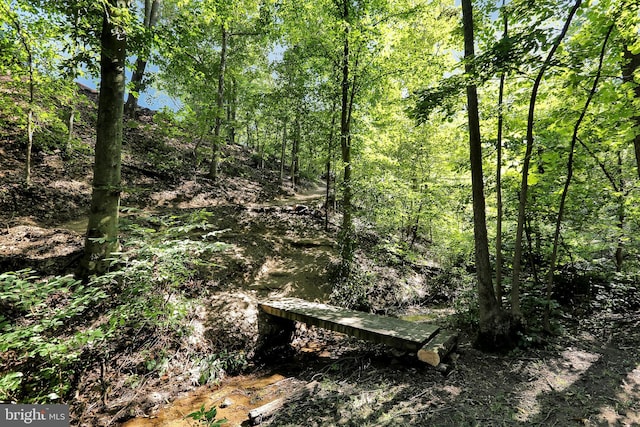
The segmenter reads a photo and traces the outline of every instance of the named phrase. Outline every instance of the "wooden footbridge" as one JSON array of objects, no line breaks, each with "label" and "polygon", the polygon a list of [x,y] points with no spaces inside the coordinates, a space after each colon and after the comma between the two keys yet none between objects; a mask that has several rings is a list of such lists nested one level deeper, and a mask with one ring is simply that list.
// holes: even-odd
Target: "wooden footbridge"
[{"label": "wooden footbridge", "polygon": [[260,304],[261,310],[268,315],[299,322],[342,333],[368,341],[385,344],[409,352],[415,352],[420,360],[436,367],[457,344],[457,334],[441,330],[434,324],[413,322],[391,317],[350,310],[339,307],[292,298],[283,298],[266,301]]}]

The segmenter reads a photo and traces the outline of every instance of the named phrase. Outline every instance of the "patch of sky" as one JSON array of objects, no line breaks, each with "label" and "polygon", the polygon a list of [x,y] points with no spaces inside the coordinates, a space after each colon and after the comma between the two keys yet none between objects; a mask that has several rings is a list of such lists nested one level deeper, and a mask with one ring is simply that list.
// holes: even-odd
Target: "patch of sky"
[{"label": "patch of sky", "polygon": [[[170,96],[161,90],[149,85],[146,89],[139,94],[138,103],[139,107],[144,108],[148,108],[152,110],[159,110],[166,108],[176,112],[182,108],[181,102],[177,99]],[[99,90],[99,78],[90,74],[85,72],[83,76],[76,79],[77,82],[92,89]],[[152,64],[148,64],[145,73],[154,73],[158,71],[158,67]],[[127,67],[126,74],[127,83],[130,81],[132,70]],[[125,94],[125,102],[128,96],[128,91]],[[135,57],[131,62],[135,63]]]}]

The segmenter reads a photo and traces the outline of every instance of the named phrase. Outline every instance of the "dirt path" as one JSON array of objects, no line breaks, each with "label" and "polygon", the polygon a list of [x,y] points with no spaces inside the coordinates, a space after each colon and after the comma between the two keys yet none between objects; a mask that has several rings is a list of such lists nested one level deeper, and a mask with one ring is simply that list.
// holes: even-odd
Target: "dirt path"
[{"label": "dirt path", "polygon": [[[204,323],[219,323],[219,320],[237,316],[237,321],[232,322],[234,328],[250,328],[252,322],[246,320],[255,318],[254,303],[261,298],[283,296],[292,296],[313,300],[327,301],[330,293],[330,288],[326,277],[327,267],[336,256],[334,238],[323,230],[323,220],[315,210],[322,200],[323,190],[319,185],[290,197],[283,197],[269,202],[253,203],[246,207],[230,206],[218,206],[209,208],[215,213],[213,223],[217,229],[226,230],[220,236],[220,240],[231,245],[230,249],[221,254],[220,264],[232,267],[222,271],[218,279],[220,289],[213,297]],[[172,402],[149,417],[137,417],[125,423],[126,427],[151,426],[189,426],[195,423],[185,415],[200,409],[203,404],[208,409],[213,406],[218,407],[218,419],[227,418],[229,427],[247,424],[248,411],[278,398],[287,396],[292,389],[304,384],[303,380],[287,377],[282,373],[255,374],[226,378],[220,385],[199,387]],[[317,352],[322,350],[319,345],[310,344],[302,352]],[[216,335],[223,335],[228,331],[223,331]]]}]

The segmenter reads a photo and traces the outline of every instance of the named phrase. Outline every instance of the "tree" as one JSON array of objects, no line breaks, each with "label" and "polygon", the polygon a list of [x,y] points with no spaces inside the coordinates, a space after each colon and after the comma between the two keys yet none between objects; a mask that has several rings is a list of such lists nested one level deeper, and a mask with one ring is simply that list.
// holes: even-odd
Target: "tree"
[{"label": "tree", "polygon": [[470,159],[472,178],[474,238],[475,245],[476,274],[478,282],[479,324],[478,344],[484,347],[493,348],[511,345],[513,332],[510,318],[501,310],[500,305],[496,299],[493,286],[487,233],[482,161],[482,147],[477,90],[473,80],[476,74],[473,61],[475,56],[474,49],[473,12],[471,0],[462,0],[464,43],[465,71],[469,80],[466,89],[468,104],[468,115]]},{"label": "tree", "polygon": [[84,256],[80,265],[79,276],[86,277],[91,274],[104,272],[110,264],[109,256],[119,248],[118,237],[119,209],[121,189],[121,157],[125,80],[126,42],[126,32],[128,17],[128,0],[111,0],[104,4],[102,28],[100,35],[100,89],[98,103],[98,117],[96,129],[96,139],[94,173],[92,188],[91,208],[89,214]]},{"label": "tree", "polygon": [[519,198],[518,214],[513,263],[511,297],[511,307],[513,316],[517,319],[521,319],[522,315],[520,303],[520,278],[522,263],[522,256],[523,244],[522,242],[526,211],[529,173],[530,164],[534,143],[534,135],[533,131],[535,120],[535,110],[538,92],[543,77],[548,68],[553,64],[551,62],[554,55],[568,31],[572,20],[576,12],[582,3],[581,0],[577,0],[569,12],[562,29],[560,33],[556,38],[538,72],[532,87],[529,104],[527,120],[526,141],[526,151],[524,157],[521,177],[522,175]]},{"label": "tree", "polygon": [[573,175],[573,162],[577,141],[579,137],[578,132],[596,92],[601,74],[608,41],[614,26],[611,25],[605,35],[600,54],[597,71],[591,89],[588,94],[587,99],[578,119],[575,124],[572,135],[570,144],[569,155],[567,159],[567,172],[558,210],[552,244],[552,251],[550,259],[546,293],[547,303],[543,324],[547,331],[551,331],[550,319],[551,311],[551,297],[553,286],[558,251],[560,231],[566,204],[567,196]]},{"label": "tree", "polygon": [[[164,89],[181,100],[195,117],[201,138],[211,143],[211,160],[207,176],[214,180],[218,178],[221,150],[224,142],[227,111],[225,103],[230,97],[225,89],[229,80],[241,83],[242,74],[252,75],[251,65],[244,62],[247,57],[255,61],[256,65],[260,63],[254,52],[263,53],[262,26],[268,24],[263,22],[262,9],[256,0],[240,0],[229,2],[218,0],[210,0],[205,2],[187,1],[178,6],[167,4],[165,9],[163,27],[158,33],[162,40],[157,62],[160,66]],[[239,38],[256,38],[255,45],[246,49],[252,54],[245,54],[241,48],[247,45],[232,44],[232,40]],[[234,85],[230,95],[242,93],[239,88]]]},{"label": "tree", "polygon": [[25,116],[27,138],[26,142],[24,175],[24,183],[27,187],[31,185],[32,171],[32,153],[34,145],[34,135],[39,124],[45,124],[46,113],[38,107],[37,102],[46,103],[47,86],[52,84],[53,67],[48,69],[47,65],[56,63],[56,54],[52,42],[53,38],[58,35],[57,30],[48,19],[50,17],[28,1],[11,2],[3,0],[0,3],[0,26],[4,26],[7,31],[8,40],[13,40],[17,45],[9,47],[3,52],[3,56],[8,53],[9,57],[0,58],[3,63],[0,68],[16,81],[18,87],[22,90],[22,82],[26,81],[27,90],[26,105],[24,109],[22,102],[14,107]]},{"label": "tree", "polygon": [[[128,117],[133,118],[137,107],[138,98],[140,93],[144,88],[143,81],[145,70],[147,65],[149,52],[147,51],[149,42],[144,44],[146,48],[139,53],[130,82],[129,94],[125,106],[125,113]],[[147,33],[146,38],[153,39],[152,31],[158,22],[161,14],[162,0],[145,0],[144,5],[144,12],[143,27]]]},{"label": "tree", "polygon": [[[502,279],[503,260],[502,237],[503,213],[504,213],[502,197],[502,167],[503,161],[502,157],[503,149],[504,110],[504,88],[506,76],[506,71],[503,71],[500,76],[498,99],[498,115],[497,126],[496,149],[496,206],[497,210],[496,223],[496,243],[495,247],[496,253],[496,264],[495,269],[496,273],[495,295],[498,305],[502,307],[504,294]],[[501,9],[503,22],[503,40],[508,37],[508,13],[505,6],[505,0],[503,0]]]}]

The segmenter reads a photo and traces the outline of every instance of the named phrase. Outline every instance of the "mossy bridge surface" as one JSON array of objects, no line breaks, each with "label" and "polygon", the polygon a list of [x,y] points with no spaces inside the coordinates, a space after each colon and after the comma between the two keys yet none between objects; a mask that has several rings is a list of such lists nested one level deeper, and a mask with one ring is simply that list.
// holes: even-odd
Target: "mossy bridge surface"
[{"label": "mossy bridge surface", "polygon": [[377,315],[295,298],[281,298],[261,302],[260,307],[266,314],[331,330],[376,343],[380,343],[409,352],[416,352],[419,359],[434,366],[438,365],[455,346],[457,339],[457,333],[441,330],[439,326],[431,323],[418,323],[387,316]]}]

